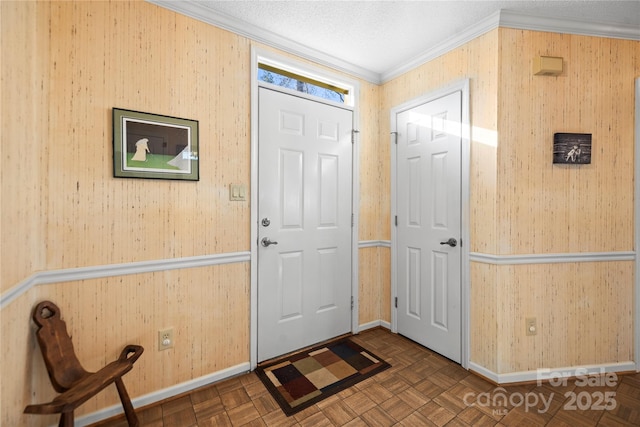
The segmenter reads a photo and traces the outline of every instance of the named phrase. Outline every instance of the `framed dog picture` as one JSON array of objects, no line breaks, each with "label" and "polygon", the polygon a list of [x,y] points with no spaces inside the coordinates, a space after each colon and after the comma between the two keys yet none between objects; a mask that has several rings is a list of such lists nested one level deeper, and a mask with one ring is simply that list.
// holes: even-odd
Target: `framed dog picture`
[{"label": "framed dog picture", "polygon": [[553,158],[553,164],[591,164],[591,153],[592,135],[580,133],[554,133]]},{"label": "framed dog picture", "polygon": [[198,121],[135,111],[113,108],[113,151],[114,177],[127,178],[146,178],[199,181],[199,160]]}]

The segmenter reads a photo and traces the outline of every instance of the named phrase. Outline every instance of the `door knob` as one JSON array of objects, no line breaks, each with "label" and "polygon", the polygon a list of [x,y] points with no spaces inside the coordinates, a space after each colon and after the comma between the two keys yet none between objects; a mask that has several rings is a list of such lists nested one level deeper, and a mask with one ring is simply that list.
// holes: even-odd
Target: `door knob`
[{"label": "door knob", "polygon": [[267,247],[271,245],[276,245],[279,243],[275,241],[271,241],[268,237],[264,237],[261,241],[262,246]]},{"label": "door knob", "polygon": [[445,245],[445,244],[450,246],[453,247],[457,246],[457,240],[454,238],[450,238],[446,241],[442,242],[440,242],[441,245]]}]

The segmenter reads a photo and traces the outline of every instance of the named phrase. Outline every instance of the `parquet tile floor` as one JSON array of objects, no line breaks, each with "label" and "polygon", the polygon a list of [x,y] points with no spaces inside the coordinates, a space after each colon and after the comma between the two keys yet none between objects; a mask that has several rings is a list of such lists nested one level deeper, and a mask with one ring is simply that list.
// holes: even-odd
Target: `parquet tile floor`
[{"label": "parquet tile floor", "polygon": [[[627,426],[640,426],[640,373],[609,377],[607,386],[600,377],[595,383],[580,378],[555,386],[550,383],[498,387],[467,371],[455,363],[399,335],[393,334],[386,329],[378,328],[356,335],[353,340],[392,364],[391,368],[287,418],[253,372],[207,386],[147,407],[136,409],[142,425],[154,427],[265,426],[347,426],[351,427],[418,426]],[[92,427],[123,427],[127,425],[123,417],[116,417],[96,424]]]}]

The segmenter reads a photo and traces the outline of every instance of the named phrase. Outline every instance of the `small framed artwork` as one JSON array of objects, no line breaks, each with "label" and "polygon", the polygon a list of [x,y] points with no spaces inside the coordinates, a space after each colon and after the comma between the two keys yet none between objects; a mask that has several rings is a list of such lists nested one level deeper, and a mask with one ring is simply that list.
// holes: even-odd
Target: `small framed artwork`
[{"label": "small framed artwork", "polygon": [[113,108],[113,129],[114,177],[146,178],[199,181],[199,160],[198,121],[135,111]]},{"label": "small framed artwork", "polygon": [[574,133],[554,133],[553,160],[553,164],[591,164],[591,154],[592,134]]}]

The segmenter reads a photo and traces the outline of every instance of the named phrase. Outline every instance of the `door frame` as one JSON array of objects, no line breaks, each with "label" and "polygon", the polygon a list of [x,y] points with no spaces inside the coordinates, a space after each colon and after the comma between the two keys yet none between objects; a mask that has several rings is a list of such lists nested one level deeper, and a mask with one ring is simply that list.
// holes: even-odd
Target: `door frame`
[{"label": "door frame", "polygon": [[397,295],[397,276],[398,272],[397,259],[397,230],[394,219],[397,215],[397,150],[396,140],[397,124],[397,114],[458,91],[462,91],[462,100],[461,171],[461,276],[461,364],[464,368],[468,368],[470,343],[469,331],[470,319],[470,263],[469,259],[470,247],[469,219],[470,215],[470,137],[471,133],[469,99],[469,79],[457,81],[435,90],[426,93],[392,108],[390,114],[390,125],[391,133],[390,137],[391,153],[391,303],[391,331],[397,334],[397,309],[394,303],[394,299]]},{"label": "door frame", "polygon": [[635,256],[634,275],[635,308],[634,313],[634,358],[636,371],[640,372],[640,258],[638,251],[640,244],[640,186],[639,182],[640,178],[640,85],[640,77],[635,78],[635,121],[634,162],[635,166],[634,177],[634,222],[635,234],[633,251]]},{"label": "door frame", "polygon": [[[359,82],[355,80],[334,74],[315,66],[292,59],[252,45],[251,52],[251,81],[250,100],[251,104],[250,117],[251,128],[250,133],[251,146],[250,151],[251,176],[250,189],[250,224],[250,252],[251,256],[250,269],[250,346],[249,351],[251,371],[256,368],[258,359],[258,272],[257,264],[258,254],[258,234],[259,230],[258,205],[258,117],[259,110],[258,99],[258,87],[263,85],[275,90],[316,101],[352,110],[353,116],[353,129],[358,130],[360,121],[359,112]],[[258,78],[258,63],[267,63],[290,70],[294,70],[298,74],[315,78],[316,80],[330,82],[340,87],[350,88],[353,101],[351,105],[334,103],[266,83],[259,83]],[[351,316],[351,332],[355,334],[359,332],[359,279],[358,246],[359,238],[358,234],[359,224],[359,151],[359,133],[355,132],[353,137],[352,156],[352,210],[353,218],[351,232],[351,240],[352,244],[351,253],[352,270],[351,279],[351,293],[353,300],[353,306]]]}]

